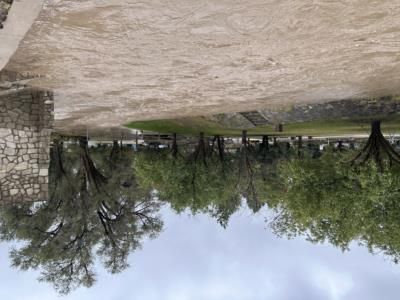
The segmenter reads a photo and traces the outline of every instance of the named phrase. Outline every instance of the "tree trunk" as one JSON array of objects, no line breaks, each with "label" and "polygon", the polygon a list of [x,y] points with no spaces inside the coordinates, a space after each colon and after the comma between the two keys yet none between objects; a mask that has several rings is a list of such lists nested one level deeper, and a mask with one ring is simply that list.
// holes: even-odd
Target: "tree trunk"
[{"label": "tree trunk", "polygon": [[113,146],[110,154],[110,161],[112,161],[120,151],[120,149],[118,144],[118,140],[114,140],[113,142]]},{"label": "tree trunk", "polygon": [[381,121],[379,120],[374,120],[373,122],[372,120],[371,127],[371,134],[381,134]]},{"label": "tree trunk", "polygon": [[378,167],[380,172],[383,172],[384,167],[383,162],[383,157],[385,153],[389,160],[390,166],[392,165],[393,161],[400,164],[400,156],[393,148],[390,144],[384,137],[381,131],[381,126],[380,128],[381,120],[373,120],[371,123],[371,133],[365,146],[352,161],[351,164],[354,165],[360,159],[359,164],[363,164],[370,159],[374,160]]},{"label": "tree trunk", "polygon": [[224,138],[219,136],[217,136],[217,143],[219,158],[221,162],[224,161]]},{"label": "tree trunk", "polygon": [[266,135],[264,135],[262,139],[262,145],[264,150],[267,151],[269,150],[269,137]]},{"label": "tree trunk", "polygon": [[247,146],[247,130],[243,130],[242,133],[242,145]]},{"label": "tree trunk", "polygon": [[302,136],[298,136],[298,157],[301,157],[302,155],[302,151],[303,145],[302,140]]},{"label": "tree trunk", "polygon": [[178,153],[177,137],[177,134],[175,133],[173,133],[173,138],[172,147],[171,151],[172,149],[172,155],[175,159],[177,157]]},{"label": "tree trunk", "polygon": [[87,183],[92,184],[94,185],[96,190],[99,191],[102,184],[103,184],[107,181],[106,179],[95,166],[94,163],[90,157],[88,149],[88,142],[86,137],[81,137],[79,140],[80,149],[81,171],[82,175]]},{"label": "tree trunk", "polygon": [[338,148],[339,152],[342,152],[344,148],[343,147],[343,141],[339,140],[338,143]]}]

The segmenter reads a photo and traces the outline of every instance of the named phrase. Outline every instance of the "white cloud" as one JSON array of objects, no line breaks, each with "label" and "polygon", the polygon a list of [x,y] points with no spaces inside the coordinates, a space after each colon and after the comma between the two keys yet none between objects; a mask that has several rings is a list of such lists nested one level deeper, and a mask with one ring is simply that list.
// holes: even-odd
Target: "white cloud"
[{"label": "white cloud", "polygon": [[337,272],[333,270],[329,266],[325,265],[315,265],[310,272],[309,276],[311,277],[315,287],[325,292],[329,296],[327,299],[335,300],[339,300],[344,298],[351,290],[354,286],[354,283],[352,279],[351,274],[342,272]]},{"label": "white cloud", "polygon": [[[246,211],[234,216],[226,230],[220,227],[215,220],[205,216],[176,215],[169,211],[164,211],[165,229],[157,240],[146,241],[142,249],[131,255],[129,261],[132,267],[120,274],[114,275],[107,274],[103,269],[97,268],[99,274],[97,284],[91,289],[82,288],[61,299],[72,300],[106,299],[111,300],[123,299],[168,300],[263,300],[267,299],[280,300],[297,300],[330,299],[335,300],[364,299],[376,299],[378,290],[384,286],[385,300],[397,299],[400,288],[398,284],[400,276],[396,266],[379,256],[372,256],[365,249],[352,245],[353,251],[343,254],[339,250],[328,245],[313,245],[301,239],[288,240],[275,237],[270,231],[266,230],[263,215],[253,216]],[[23,272],[8,268],[7,247],[3,244],[0,248],[1,259],[0,286],[0,299],[15,300],[57,299],[57,295],[50,286],[36,281],[37,272]]]}]

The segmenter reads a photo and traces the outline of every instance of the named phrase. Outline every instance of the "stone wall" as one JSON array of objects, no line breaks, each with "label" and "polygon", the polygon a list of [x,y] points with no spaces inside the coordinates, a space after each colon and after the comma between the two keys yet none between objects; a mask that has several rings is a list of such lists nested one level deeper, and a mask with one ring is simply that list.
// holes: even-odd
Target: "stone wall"
[{"label": "stone wall", "polygon": [[48,197],[48,183],[49,153],[51,129],[53,124],[53,96],[50,92],[25,87],[17,90],[0,91],[0,203],[9,203],[44,200]]},{"label": "stone wall", "polygon": [[206,120],[212,121],[217,123],[224,127],[230,128],[247,129],[255,127],[253,123],[252,123],[241,114],[239,113],[227,113],[225,114],[221,114],[209,116],[205,116]]},{"label": "stone wall", "polygon": [[259,112],[270,124],[306,122],[320,120],[335,120],[352,119],[372,117],[386,117],[398,114],[400,110],[400,100],[394,97],[383,97],[376,99],[349,99],[316,104],[307,104],[295,105],[289,109],[281,110],[260,110]]},{"label": "stone wall", "polygon": [[206,119],[217,123],[224,127],[246,129],[255,127],[254,123],[246,117],[248,114],[255,113],[262,117],[265,125],[270,124],[271,125],[297,123],[305,122],[329,120],[342,120],[351,119],[355,120],[361,118],[384,118],[394,116],[400,114],[400,98],[389,96],[375,99],[348,99],[329,102],[325,103],[307,104],[301,104],[288,107],[281,109],[265,109],[256,111],[222,114],[211,116],[205,116]]}]

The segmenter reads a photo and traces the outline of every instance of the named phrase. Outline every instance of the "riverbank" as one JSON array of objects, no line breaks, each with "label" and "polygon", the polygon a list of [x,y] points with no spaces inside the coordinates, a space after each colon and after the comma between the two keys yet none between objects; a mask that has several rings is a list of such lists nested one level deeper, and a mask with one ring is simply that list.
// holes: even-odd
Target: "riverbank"
[{"label": "riverbank", "polygon": [[383,130],[389,133],[400,133],[400,98],[395,96],[390,96],[376,99],[351,99],[315,104],[301,104],[279,109],[264,109],[256,111],[223,114],[185,118],[130,122],[126,127],[137,129],[163,133],[198,134],[198,132],[204,132],[210,135],[239,135],[243,129],[248,130],[249,134],[263,134],[285,136],[303,135],[320,136],[339,135],[368,134],[370,127],[370,120],[375,119],[383,120]]},{"label": "riverbank", "polygon": [[[341,136],[368,135],[370,128],[370,119],[354,119],[352,120],[336,120],[316,121],[288,124],[284,126],[282,132],[277,132],[273,126],[261,126],[248,129],[248,135],[292,136],[323,136],[327,137],[332,136]],[[197,117],[195,118],[190,118],[170,120],[143,121],[133,122],[127,125],[129,128],[162,133],[177,133],[187,135],[197,135],[200,131],[208,135],[240,136],[243,129],[224,127],[217,123],[209,120],[203,117]],[[394,134],[400,132],[400,117],[385,120],[382,124],[382,131],[386,134]]]}]

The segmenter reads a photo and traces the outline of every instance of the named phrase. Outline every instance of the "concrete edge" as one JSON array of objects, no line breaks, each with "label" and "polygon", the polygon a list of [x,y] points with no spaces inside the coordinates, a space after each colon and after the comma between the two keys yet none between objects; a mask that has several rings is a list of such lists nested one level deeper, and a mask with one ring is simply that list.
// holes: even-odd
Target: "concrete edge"
[{"label": "concrete edge", "polygon": [[9,11],[7,20],[4,23],[4,28],[0,30],[0,71],[3,69],[17,49],[20,43],[38,16],[43,6],[45,0],[14,0],[10,10]]}]

